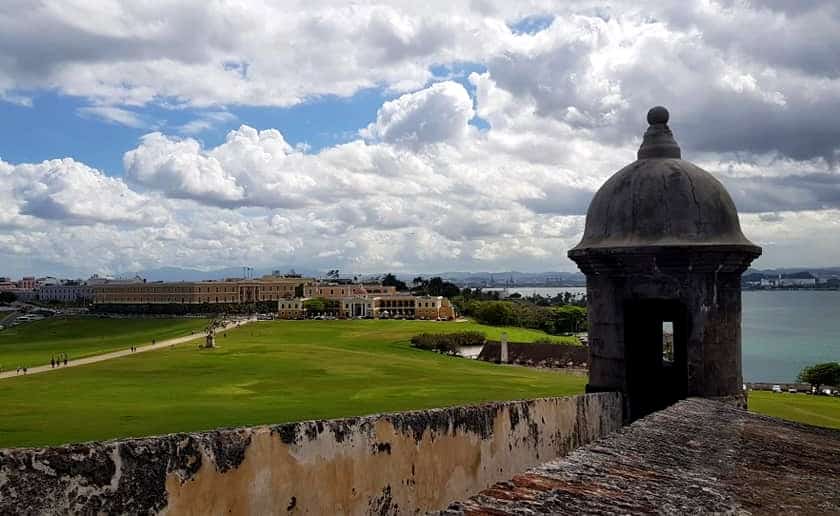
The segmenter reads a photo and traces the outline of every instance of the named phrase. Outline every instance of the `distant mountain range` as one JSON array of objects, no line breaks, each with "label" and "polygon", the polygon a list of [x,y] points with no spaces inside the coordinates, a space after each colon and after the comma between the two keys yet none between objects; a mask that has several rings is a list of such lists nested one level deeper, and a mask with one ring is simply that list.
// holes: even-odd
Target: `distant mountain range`
[{"label": "distant mountain range", "polygon": [[[448,271],[436,273],[394,273],[398,278],[409,283],[416,277],[421,276],[426,278],[438,276],[462,286],[504,286],[511,283],[517,285],[553,285],[562,286],[585,284],[585,278],[580,272],[540,272],[536,273],[515,271],[491,272]],[[139,276],[149,281],[188,281],[219,280],[229,278],[240,278],[249,275],[256,278],[276,272],[283,274],[293,272],[309,277],[323,277],[326,272],[314,269],[286,266],[280,266],[272,268],[255,268],[247,271],[241,267],[232,267],[209,270],[204,270],[176,267],[165,267],[120,273],[116,277],[128,277]],[[380,275],[372,274],[342,273],[341,277],[357,277],[364,280],[372,280]],[[382,274],[390,272],[386,270]]]},{"label": "distant mountain range", "polygon": [[203,271],[202,270],[176,267],[163,267],[159,268],[120,273],[116,277],[130,277],[139,276],[149,281],[165,281],[169,282],[180,281],[191,281],[220,280],[228,278],[241,278],[247,275],[256,278],[278,271],[283,275],[293,271],[304,276],[321,276],[320,272],[313,269],[296,269],[292,267],[274,268],[254,268],[247,271],[242,267],[232,267]]},{"label": "distant mountain range", "polygon": [[[394,273],[398,278],[408,283],[419,275],[425,278],[439,276],[460,286],[482,287],[511,285],[526,286],[572,286],[585,285],[585,276],[579,272],[548,271],[544,272],[524,272],[514,271],[492,272],[445,271],[434,273]],[[303,267],[279,266],[272,268],[256,268],[246,271],[241,267],[232,267],[210,270],[204,270],[175,267],[166,267],[121,273],[117,277],[132,277],[137,275],[150,281],[188,281],[219,280],[229,278],[240,278],[249,275],[256,278],[276,272],[286,274],[292,271],[307,277],[324,277],[326,271]],[[809,272],[821,280],[840,276],[840,267],[810,268],[802,267],[771,269],[749,269],[746,274],[759,273],[768,277],[799,272]],[[357,277],[362,280],[373,280],[381,276],[377,274],[353,273],[346,272],[340,275],[344,278]],[[383,269],[382,274],[391,272]]]},{"label": "distant mountain range", "polygon": [[450,271],[427,276],[439,276],[461,286],[504,286],[508,285],[527,286],[576,286],[585,284],[585,276],[579,272],[562,272],[558,271],[532,272],[507,271],[503,272],[476,272]]}]

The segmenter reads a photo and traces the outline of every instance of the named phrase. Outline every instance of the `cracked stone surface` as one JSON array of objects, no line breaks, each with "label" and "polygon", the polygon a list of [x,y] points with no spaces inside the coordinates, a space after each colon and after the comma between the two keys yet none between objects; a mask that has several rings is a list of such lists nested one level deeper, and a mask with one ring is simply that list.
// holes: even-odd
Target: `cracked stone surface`
[{"label": "cracked stone surface", "polygon": [[840,431],[808,426],[750,413],[723,402],[705,399],[689,399],[639,420],[608,437],[500,483],[463,502],[457,502],[438,514],[448,516],[571,514],[795,514],[840,514]]},{"label": "cracked stone surface", "polygon": [[622,421],[622,401],[618,392],[576,396],[491,403],[331,420],[309,421],[153,437],[73,444],[61,447],[0,449],[0,514],[379,514],[383,515],[414,514],[439,509],[538,463],[551,459],[618,429]]}]

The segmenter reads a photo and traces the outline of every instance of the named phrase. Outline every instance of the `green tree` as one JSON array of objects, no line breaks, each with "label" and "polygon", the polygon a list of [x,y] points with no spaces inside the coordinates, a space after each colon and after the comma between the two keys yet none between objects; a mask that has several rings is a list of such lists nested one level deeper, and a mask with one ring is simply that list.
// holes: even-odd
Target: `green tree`
[{"label": "green tree", "polygon": [[440,277],[434,277],[429,280],[426,289],[428,295],[436,296],[453,297],[460,294],[460,289],[452,283],[444,280]]},{"label": "green tree", "polygon": [[511,303],[500,301],[489,301],[478,304],[474,311],[475,318],[480,322],[485,324],[501,326],[502,325],[516,325],[516,319],[513,308]]},{"label": "green tree", "polygon": [[306,311],[317,313],[321,313],[325,311],[327,307],[327,300],[323,298],[313,298],[303,301],[303,307]]},{"label": "green tree", "polygon": [[387,273],[381,280],[381,284],[384,286],[394,286],[399,291],[404,291],[408,290],[407,285],[402,280],[397,279],[395,275],[391,273]]},{"label": "green tree", "polygon": [[0,303],[11,303],[15,301],[16,301],[17,297],[15,293],[7,291],[3,291],[5,292],[0,292]]},{"label": "green tree", "polygon": [[821,385],[840,386],[840,363],[822,363],[811,366],[808,366],[803,369],[798,376],[798,381],[810,384],[819,393]]},{"label": "green tree", "polygon": [[581,331],[586,328],[586,309],[582,307],[571,305],[555,307],[551,309],[554,321],[554,333],[569,333]]}]

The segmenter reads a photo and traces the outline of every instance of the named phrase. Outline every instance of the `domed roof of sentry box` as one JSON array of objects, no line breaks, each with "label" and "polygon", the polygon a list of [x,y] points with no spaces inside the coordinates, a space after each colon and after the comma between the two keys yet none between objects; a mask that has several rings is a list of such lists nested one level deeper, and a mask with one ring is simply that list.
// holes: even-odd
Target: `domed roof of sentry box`
[{"label": "domed roof of sentry box", "polygon": [[681,151],[668,126],[669,112],[663,107],[654,107],[647,114],[649,125],[638,153],[638,159],[609,178],[595,195],[588,209],[583,239],[568,255],[572,258],[583,251],[600,249],[687,246],[736,246],[749,253],[760,254],[760,249],[747,239],[742,233],[736,208],[730,196],[722,184],[710,174],[692,163],[681,159]]}]

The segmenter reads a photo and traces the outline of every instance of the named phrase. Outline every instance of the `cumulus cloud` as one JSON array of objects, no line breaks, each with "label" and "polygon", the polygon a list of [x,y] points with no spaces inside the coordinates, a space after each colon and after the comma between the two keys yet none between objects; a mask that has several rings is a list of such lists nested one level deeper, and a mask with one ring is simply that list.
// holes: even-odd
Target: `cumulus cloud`
[{"label": "cumulus cloud", "polygon": [[[145,109],[201,108],[186,124],[147,134],[123,156],[124,177],[109,177],[73,158],[20,165],[0,161],[0,255],[21,257],[56,244],[43,254],[46,260],[107,271],[158,265],[303,264],[360,271],[471,269],[573,269],[564,252],[579,240],[588,201],[607,177],[635,158],[649,106],[666,104],[684,156],[715,174],[733,194],[748,235],[766,249],[761,265],[826,265],[835,262],[840,204],[839,144],[840,90],[840,9],[835,2],[728,1],[575,3],[501,1],[337,4],[331,2],[222,4],[193,1],[166,4],[76,1],[72,10],[45,3],[0,11],[0,100],[28,102],[43,88],[86,99],[80,114],[132,127],[150,127]],[[391,97],[359,129],[355,140],[310,152],[275,129],[257,129],[246,118],[220,142],[197,139],[208,130],[233,124],[232,105],[290,106],[328,95],[349,96],[367,87],[385,91]],[[475,72],[438,82],[441,72],[463,66]],[[802,248],[814,249],[809,263],[799,263]],[[479,131],[469,123],[477,116],[490,127]]]},{"label": "cumulus cloud", "polygon": [[750,3],[696,1],[677,4],[643,3],[638,6],[622,3],[598,9],[584,3],[555,9],[550,23],[534,32],[506,36],[482,62],[488,68],[483,80],[494,85],[497,97],[508,95],[520,103],[531,106],[538,118],[550,118],[586,133],[593,139],[618,145],[635,138],[646,109],[661,103],[672,109],[672,125],[682,136],[686,150],[698,152],[779,152],[789,158],[804,160],[819,156],[836,162],[838,129],[824,113],[840,111],[837,50],[840,9],[832,2],[813,2],[804,9],[784,8],[772,3],[754,5]]},{"label": "cumulus cloud", "polygon": [[172,139],[158,132],[144,135],[139,147],[126,153],[123,160],[127,178],[139,184],[152,187],[175,197],[190,198],[203,198],[209,201],[220,203],[233,203],[241,199],[244,194],[242,190],[216,159],[202,155],[199,142],[191,139],[184,140]]},{"label": "cumulus cloud", "polygon": [[0,11],[0,63],[11,80],[0,88],[8,90],[50,86],[68,94],[97,99],[103,102],[136,105],[166,100],[193,105],[239,104],[289,106],[319,95],[349,96],[360,89],[383,85],[401,92],[419,88],[431,77],[430,65],[455,59],[476,60],[509,33],[504,23],[487,20],[449,2],[432,2],[427,5],[299,2],[208,3],[201,0],[137,2],[75,0],[72,5],[19,3]]},{"label": "cumulus cloud", "polygon": [[160,223],[166,219],[166,212],[150,203],[150,198],[132,191],[121,179],[110,177],[70,158],[58,160],[51,160],[36,164],[14,165],[0,161],[0,194],[4,207],[0,215],[6,224],[26,227],[32,218],[56,221],[73,224],[108,223],[137,224]]},{"label": "cumulus cloud", "polygon": [[376,121],[372,123],[362,132],[363,136],[389,143],[418,145],[459,140],[466,136],[469,121],[474,115],[472,99],[462,85],[455,82],[447,81],[438,83],[415,93],[404,95],[394,100],[385,102],[378,112]]}]

